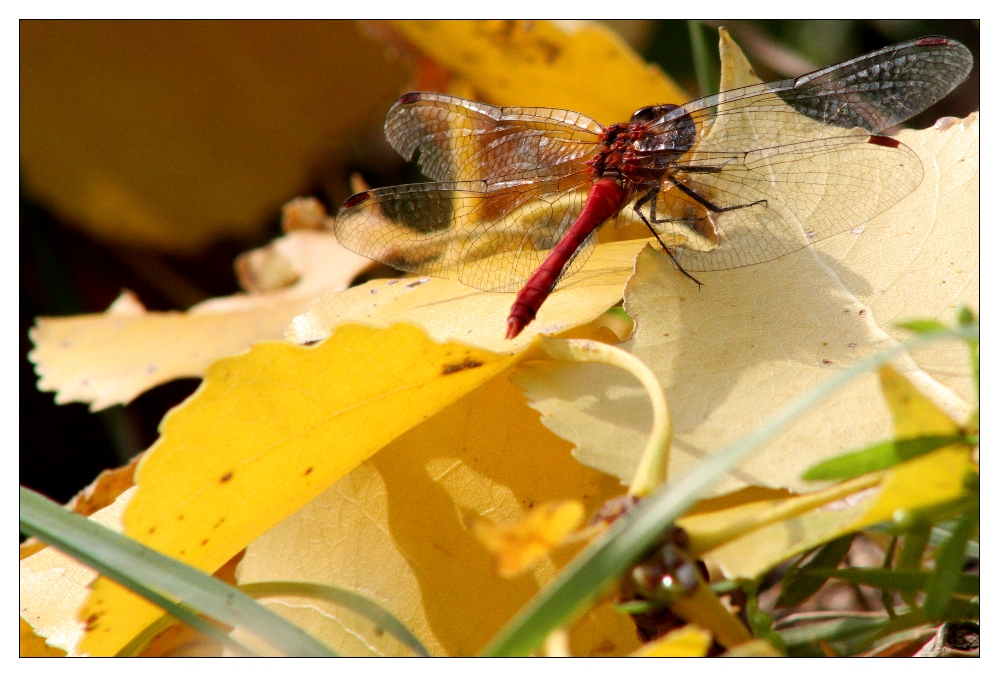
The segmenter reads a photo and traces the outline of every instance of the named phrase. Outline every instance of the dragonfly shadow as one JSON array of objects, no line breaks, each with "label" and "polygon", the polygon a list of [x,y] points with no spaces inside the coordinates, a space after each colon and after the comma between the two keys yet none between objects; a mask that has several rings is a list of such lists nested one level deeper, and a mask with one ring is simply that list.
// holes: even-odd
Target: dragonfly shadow
[{"label": "dragonfly shadow", "polygon": [[[853,294],[872,292],[869,281],[822,251],[806,250],[770,263],[736,270],[698,274],[704,286],[699,290],[683,277],[661,253],[647,250],[640,254],[639,273],[630,285],[626,305],[637,321],[636,336],[624,346],[653,368],[664,385],[674,422],[675,449],[691,463],[751,431],[823,379],[870,353],[881,338],[866,309]],[[743,475],[741,482],[767,482]],[[651,290],[641,288],[643,280],[650,281]]]}]

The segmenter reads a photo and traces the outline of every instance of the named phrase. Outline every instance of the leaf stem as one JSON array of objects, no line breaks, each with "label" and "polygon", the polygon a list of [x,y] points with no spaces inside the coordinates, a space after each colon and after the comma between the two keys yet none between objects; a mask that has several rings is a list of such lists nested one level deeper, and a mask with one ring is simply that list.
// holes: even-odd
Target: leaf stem
[{"label": "leaf stem", "polygon": [[595,341],[579,339],[564,339],[541,337],[541,348],[553,359],[571,362],[595,362],[618,367],[627,371],[637,378],[648,391],[653,411],[653,423],[652,430],[629,489],[629,494],[636,497],[644,497],[666,481],[672,430],[669,408],[661,386],[657,378],[641,360],[629,353],[610,345]]}]

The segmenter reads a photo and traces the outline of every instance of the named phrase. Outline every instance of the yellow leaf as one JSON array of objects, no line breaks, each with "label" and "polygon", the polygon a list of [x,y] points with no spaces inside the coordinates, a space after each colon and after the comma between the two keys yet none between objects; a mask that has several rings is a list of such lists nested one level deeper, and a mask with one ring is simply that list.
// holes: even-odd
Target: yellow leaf
[{"label": "yellow leaf", "polygon": [[915,389],[911,383],[890,366],[884,365],[879,370],[883,393],[893,418],[895,429],[895,438],[900,440],[925,436],[947,436],[956,435],[959,431],[959,426],[932,401]]},{"label": "yellow leaf", "polygon": [[77,224],[102,240],[147,246],[175,252],[192,252],[225,237],[257,237],[284,201],[313,185],[316,168],[335,159],[341,143],[371,129],[397,96],[408,74],[404,62],[389,59],[384,47],[363,34],[355,22],[29,22],[20,23],[20,161],[26,189],[70,223]]},{"label": "yellow leaf", "polygon": [[[240,584],[272,580],[300,580],[345,587],[368,596],[398,617],[434,655],[467,656],[477,654],[501,627],[567,562],[577,549],[566,546],[544,558],[529,574],[509,581],[495,577],[493,560],[471,531],[479,519],[503,524],[521,519],[529,507],[576,496],[590,513],[621,491],[616,480],[577,464],[569,454],[569,445],[542,427],[535,413],[525,407],[517,389],[503,376],[488,382],[392,442],[314,500],[251,544],[237,572]],[[275,598],[267,604],[348,656],[409,654],[386,634],[378,635],[370,623],[330,603],[302,598]],[[625,655],[637,646],[632,622],[603,603],[575,624],[570,643],[573,656]]]},{"label": "yellow leaf", "polygon": [[19,618],[19,657],[59,657],[66,656],[66,652],[58,648],[55,648],[46,644],[43,638],[35,634],[31,626],[23,618]]},{"label": "yellow leaf", "polygon": [[178,623],[169,627],[154,638],[139,656],[144,657],[218,657],[223,656],[223,648],[220,643],[211,640],[199,632],[182,623]]},{"label": "yellow leaf", "polygon": [[522,518],[511,523],[496,524],[483,521],[475,523],[473,533],[497,559],[496,567],[498,575],[505,578],[513,578],[529,570],[537,560],[554,550],[566,536],[578,527],[584,517],[584,507],[578,500],[567,500],[547,503],[534,507]]},{"label": "yellow leaf", "polygon": [[[968,474],[976,472],[969,447],[960,442],[879,472],[853,479],[820,491],[789,498],[744,503],[733,507],[686,516],[677,522],[690,535],[690,551],[718,565],[729,578],[754,578],[789,557],[840,536],[888,520],[900,509],[916,510],[957,500],[966,493],[965,480]],[[954,435],[960,428],[932,402],[913,388],[910,383],[889,366],[880,370],[884,393],[896,422],[896,437],[903,438],[930,435]]]},{"label": "yellow leaf", "polygon": [[[159,441],[146,453],[136,472],[137,495],[125,515],[126,534],[157,550],[211,573],[270,527],[287,517],[391,440],[477,386],[509,368],[516,358],[489,353],[475,348],[432,342],[416,328],[399,324],[385,331],[345,324],[330,339],[317,347],[305,348],[277,342],[259,344],[243,355],[221,360],[211,365],[198,392],[164,418]],[[80,649],[98,657],[115,653],[162,613],[112,582],[100,580],[81,615],[94,621]]]},{"label": "yellow leaf", "polygon": [[[35,633],[44,638],[49,646],[62,650],[74,656],[79,654],[78,644],[84,633],[84,622],[78,618],[78,611],[89,594],[89,586],[97,576],[95,571],[53,548],[46,547],[20,561],[20,614],[33,628]],[[130,489],[119,495],[113,503],[89,516],[92,520],[118,532],[122,531],[122,514],[136,490]]]},{"label": "yellow leaf", "polygon": [[683,528],[689,536],[688,552],[695,556],[700,556],[734,539],[773,523],[796,517],[877,485],[882,478],[883,474],[871,474],[816,492],[790,497],[753,501],[726,508],[684,516],[677,521],[677,525]]},{"label": "yellow leaf", "polygon": [[[749,504],[741,512],[732,508],[717,515],[707,514],[685,518],[677,522],[693,532],[692,538],[709,544],[709,551],[701,553],[704,560],[718,565],[728,578],[754,578],[790,557],[843,535],[892,519],[894,513],[899,509],[918,510],[958,499],[966,493],[964,479],[975,470],[967,445],[956,444],[899,464],[888,470],[870,476],[881,478],[879,485],[840,502],[814,508],[819,502],[832,499],[841,487],[854,488],[864,484],[862,477],[817,493],[794,498],[763,507]],[[783,510],[796,514],[786,519],[773,522],[712,548],[709,539],[714,530],[721,531],[720,525],[729,520],[732,533],[752,522],[755,511],[777,515]]]},{"label": "yellow leaf", "polygon": [[[978,118],[975,114],[965,121],[922,131],[903,130],[897,137],[915,151],[924,165],[924,182],[902,202],[858,228],[768,263],[724,271],[698,272],[701,289],[677,271],[669,259],[651,248],[640,253],[625,292],[625,308],[636,321],[634,336],[618,346],[636,355],[660,378],[670,403],[674,434],[668,477],[676,477],[726,443],[754,430],[795,399],[834,373],[902,338],[892,323],[915,316],[951,321],[956,302],[978,302]],[[536,382],[547,381],[546,389],[527,392],[553,430],[578,444],[578,457],[626,480],[633,473],[652,423],[645,393],[627,377],[600,366],[543,366]],[[799,475],[819,459],[892,436],[876,376],[868,375],[835,394],[770,441],[712,488],[721,494],[750,484],[803,491],[811,488]],[[932,351],[902,357],[894,364],[955,421],[964,421],[971,407],[955,391],[970,396],[966,347],[958,342],[943,342]],[[736,46],[723,34],[723,88],[746,85],[755,80]],[[717,144],[724,140],[725,126],[711,131]],[[741,119],[732,122],[744,131],[754,121]]]},{"label": "yellow leaf", "polygon": [[965,485],[966,476],[976,471],[970,459],[970,449],[966,444],[957,443],[916,458],[892,468],[881,488],[877,498],[862,515],[849,525],[848,529],[856,529],[890,519],[898,509],[916,510],[956,500],[967,492]]},{"label": "yellow leaf", "polygon": [[503,106],[551,107],[579,111],[605,124],[627,121],[636,109],[656,103],[683,103],[690,98],[657,67],[646,63],[613,31],[591,22],[503,21],[396,21],[392,24],[408,41],[461,78],[481,99]]},{"label": "yellow leaf", "polygon": [[[836,260],[847,274],[839,278],[849,292],[868,308],[870,321],[898,342],[910,338],[913,333],[895,326],[896,320],[931,319],[952,326],[958,305],[979,309],[980,242],[979,112],[962,119],[944,118],[928,130],[903,130],[896,136],[918,154],[924,166],[924,181],[917,190],[895,208],[868,223],[863,234],[855,239],[849,234],[820,243],[825,254]],[[913,362],[920,368],[915,374],[897,365],[910,380],[944,409],[954,421],[967,421],[969,407],[953,407],[947,398],[938,397],[942,385],[968,403],[977,401],[969,374],[968,347],[961,342],[947,341],[931,344],[912,353]]]},{"label": "yellow leaf", "polygon": [[745,578],[752,579],[766,572],[782,561],[853,530],[845,531],[844,527],[864,512],[864,504],[837,510],[812,510],[749,532],[702,555],[705,562],[718,567],[727,579]]},{"label": "yellow leaf", "polygon": [[384,327],[396,322],[409,322],[419,325],[433,338],[440,341],[455,340],[493,351],[523,350],[537,334],[557,334],[589,322],[598,317],[621,299],[624,284],[633,269],[635,255],[646,241],[629,241],[599,245],[582,268],[546,300],[536,318],[514,341],[504,339],[507,317],[515,297],[511,294],[481,292],[450,279],[420,278],[374,281],[317,299],[308,312],[294,319],[286,333],[286,338],[297,343],[307,343],[323,339],[341,322],[358,322]]},{"label": "yellow leaf", "polygon": [[60,404],[75,401],[90,402],[92,411],[130,401],[151,387],[179,378],[201,376],[207,366],[217,359],[240,352],[259,341],[280,339],[290,320],[307,309],[316,296],[347,288],[353,278],[372,262],[341,247],[332,234],[297,231],[276,240],[270,247],[255,252],[268,253],[267,261],[282,261],[299,277],[295,284],[273,292],[212,299],[192,307],[188,312],[148,312],[126,292],[106,313],[57,318],[39,318],[30,335],[36,346],[28,357],[36,363],[40,389],[57,391],[56,402]]},{"label": "yellow leaf", "polygon": [[705,657],[712,644],[712,636],[709,632],[694,624],[688,624],[642,646],[630,655],[637,657]]}]

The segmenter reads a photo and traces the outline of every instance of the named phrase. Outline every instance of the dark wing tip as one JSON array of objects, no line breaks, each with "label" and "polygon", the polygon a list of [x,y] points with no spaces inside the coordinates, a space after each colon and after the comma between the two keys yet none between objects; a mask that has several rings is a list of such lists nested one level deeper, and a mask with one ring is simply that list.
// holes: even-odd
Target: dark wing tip
[{"label": "dark wing tip", "polygon": [[422,98],[422,92],[410,92],[405,94],[398,100],[396,105],[400,106],[413,104],[418,101]]},{"label": "dark wing tip", "polygon": [[891,148],[897,148],[900,146],[900,142],[895,138],[879,135],[873,135],[869,137],[868,142],[873,144]]},{"label": "dark wing tip", "polygon": [[367,201],[371,197],[369,191],[364,191],[351,196],[346,200],[341,209],[344,210],[349,209]]},{"label": "dark wing tip", "polygon": [[954,41],[942,36],[928,36],[917,39],[915,44],[919,46],[934,46],[954,43]]}]

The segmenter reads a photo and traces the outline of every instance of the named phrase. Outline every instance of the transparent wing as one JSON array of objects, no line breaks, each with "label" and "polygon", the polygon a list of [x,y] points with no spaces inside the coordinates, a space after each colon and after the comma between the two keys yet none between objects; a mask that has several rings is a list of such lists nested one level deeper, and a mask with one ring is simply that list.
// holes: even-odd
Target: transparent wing
[{"label": "transparent wing", "polygon": [[[656,225],[658,229],[683,243],[676,253],[679,262],[689,271],[723,270],[766,262],[796,251],[822,239],[856,227],[898,203],[918,186],[923,176],[920,160],[906,145],[891,146],[872,143],[870,134],[843,136],[749,152],[731,160],[720,173],[674,173],[668,179],[658,201],[658,210],[673,220]],[[693,197],[692,193],[725,211],[715,212]]]},{"label": "transparent wing", "polygon": [[[583,164],[569,166],[570,173],[560,178],[528,178],[489,185],[485,182],[438,182],[373,189],[351,197],[338,214],[334,226],[336,237],[348,249],[402,270],[445,278],[453,277],[466,284],[487,291],[517,291],[579,216],[592,180]],[[590,247],[584,252],[578,252],[564,276],[569,275],[583,264]]]},{"label": "transparent wing", "polygon": [[972,57],[964,46],[944,38],[925,38],[893,46],[801,77],[724,92],[685,105],[654,121],[636,147],[652,158],[674,138],[694,138],[688,153],[674,153],[676,161],[666,172],[657,210],[666,220],[657,227],[681,243],[677,258],[691,271],[720,270],[769,261],[860,225],[896,204],[919,185],[924,171],[914,152],[893,139],[872,134],[906,120],[950,92],[971,71]]},{"label": "transparent wing", "polygon": [[409,161],[417,154],[417,162],[424,174],[437,182],[484,181],[487,185],[528,176],[537,178],[565,174],[563,166],[594,154],[600,148],[597,139],[603,128],[595,121],[577,112],[544,108],[502,108],[437,93],[415,92],[403,96],[388,112],[385,124],[386,137],[395,150]]},{"label": "transparent wing", "polygon": [[[943,97],[968,77],[973,65],[972,55],[962,44],[943,37],[926,37],[902,43],[799,77],[731,90],[690,102],[650,123],[645,138],[635,145],[637,150],[645,152],[660,150],[666,132],[682,124],[696,126],[700,141],[711,135],[713,126],[740,127],[744,119],[751,118],[755,124],[742,137],[731,128],[726,136],[730,151],[749,150],[815,138],[818,130],[827,129],[825,136],[838,136],[844,128],[876,133],[907,120]],[[790,110],[799,113],[798,119],[789,117]]]}]

